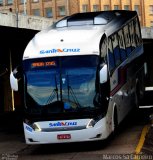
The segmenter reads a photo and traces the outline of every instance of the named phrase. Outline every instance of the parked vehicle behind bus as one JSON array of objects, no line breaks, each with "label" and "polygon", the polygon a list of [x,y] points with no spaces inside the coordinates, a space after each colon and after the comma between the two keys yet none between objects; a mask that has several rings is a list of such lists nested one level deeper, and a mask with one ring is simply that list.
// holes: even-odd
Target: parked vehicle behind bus
[{"label": "parked vehicle behind bus", "polygon": [[[136,11],[125,11],[107,11],[84,13],[78,13],[64,18],[47,29],[40,32],[30,41],[26,48],[23,56],[22,71],[22,75],[24,83],[24,99],[25,117],[23,122],[26,144],[33,144],[58,143],[102,140],[108,137],[122,121],[133,107],[138,107],[140,101],[143,96],[144,90],[144,66],[143,47],[138,17]],[[13,90],[18,90],[18,77],[15,72],[10,74],[11,86]]]}]

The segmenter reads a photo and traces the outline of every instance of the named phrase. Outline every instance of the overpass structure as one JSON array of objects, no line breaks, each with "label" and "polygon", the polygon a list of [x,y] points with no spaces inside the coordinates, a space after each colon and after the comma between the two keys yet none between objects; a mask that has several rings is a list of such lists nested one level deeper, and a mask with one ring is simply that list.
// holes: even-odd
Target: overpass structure
[{"label": "overpass structure", "polygon": [[46,18],[42,17],[34,16],[24,16],[26,15],[16,13],[16,14],[9,12],[2,12],[4,13],[0,13],[0,26],[7,26],[17,28],[21,28],[35,30],[40,30],[44,29],[49,26],[53,24],[53,19]]}]

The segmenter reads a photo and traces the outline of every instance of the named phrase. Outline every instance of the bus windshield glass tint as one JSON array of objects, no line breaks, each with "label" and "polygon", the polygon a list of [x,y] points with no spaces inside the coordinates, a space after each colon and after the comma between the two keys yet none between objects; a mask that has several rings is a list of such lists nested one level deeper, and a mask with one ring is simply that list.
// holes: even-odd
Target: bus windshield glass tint
[{"label": "bus windshield glass tint", "polygon": [[95,90],[96,82],[96,73],[99,60],[98,56],[91,55],[89,56],[85,56],[77,56],[55,57],[43,58],[39,59],[35,59],[25,60],[23,63],[24,72],[26,81],[25,80],[26,90],[26,102],[27,106],[32,106],[34,105],[40,107],[47,106],[51,105],[56,102],[59,101],[63,103],[64,109],[75,109],[79,107],[83,108],[88,107],[94,108],[94,99],[96,95],[96,88]]}]

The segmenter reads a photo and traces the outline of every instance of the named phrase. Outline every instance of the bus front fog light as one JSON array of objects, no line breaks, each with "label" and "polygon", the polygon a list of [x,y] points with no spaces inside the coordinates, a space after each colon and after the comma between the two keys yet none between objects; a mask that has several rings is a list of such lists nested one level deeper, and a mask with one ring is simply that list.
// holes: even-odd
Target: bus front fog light
[{"label": "bus front fog light", "polygon": [[95,123],[96,123],[94,119],[91,119],[87,125],[86,128],[90,128],[94,127]]},{"label": "bus front fog light", "polygon": [[41,131],[41,129],[39,125],[40,124],[34,123],[32,126],[35,132],[36,131],[42,132]]}]

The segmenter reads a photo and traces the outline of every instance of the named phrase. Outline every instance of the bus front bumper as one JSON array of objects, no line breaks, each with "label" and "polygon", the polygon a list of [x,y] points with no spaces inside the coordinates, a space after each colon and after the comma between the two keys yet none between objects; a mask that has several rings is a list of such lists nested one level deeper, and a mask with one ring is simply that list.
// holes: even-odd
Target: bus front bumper
[{"label": "bus front bumper", "polygon": [[109,135],[106,124],[106,119],[104,118],[97,123],[96,124],[94,127],[82,129],[80,130],[59,131],[48,132],[38,131],[34,131],[32,127],[31,127],[25,123],[23,123],[24,128],[25,140],[27,144],[40,144],[57,143],[63,143],[78,142],[93,141],[106,139]]}]

